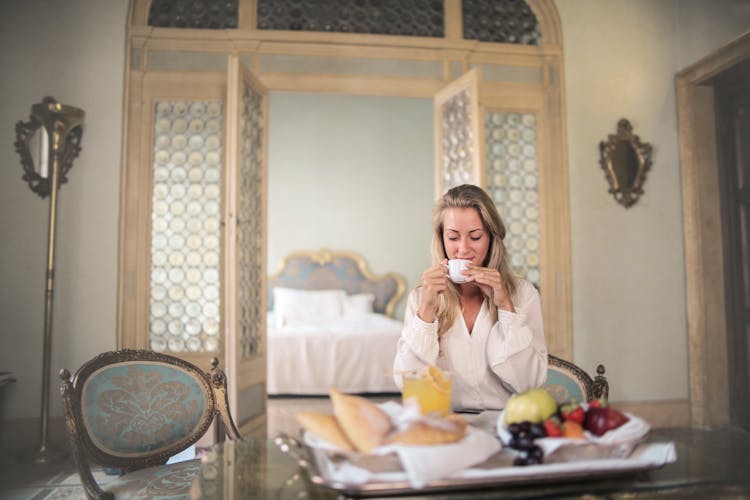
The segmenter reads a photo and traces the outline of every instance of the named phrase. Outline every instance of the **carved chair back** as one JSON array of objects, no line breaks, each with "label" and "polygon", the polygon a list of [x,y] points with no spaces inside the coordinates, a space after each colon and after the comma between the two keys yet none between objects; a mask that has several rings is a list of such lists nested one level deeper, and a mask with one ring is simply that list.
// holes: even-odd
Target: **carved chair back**
[{"label": "carved chair back", "polygon": [[573,363],[550,354],[548,358],[548,373],[547,380],[544,386],[554,397],[559,405],[570,401],[587,402],[602,397],[607,398],[609,394],[609,386],[605,374],[605,368],[601,364],[597,366],[597,374],[594,379],[585,371]]},{"label": "carved chair back", "polygon": [[170,355],[144,350],[121,350],[102,353],[80,367],[72,378],[68,370],[61,370],[61,393],[63,400],[66,424],[81,478],[89,497],[109,497],[93,479],[89,461],[128,472],[166,463],[170,457],[188,448],[204,435],[215,416],[219,415],[230,439],[241,439],[229,412],[226,388],[226,377],[218,367],[218,360],[213,359],[211,373],[206,373],[190,363]]}]

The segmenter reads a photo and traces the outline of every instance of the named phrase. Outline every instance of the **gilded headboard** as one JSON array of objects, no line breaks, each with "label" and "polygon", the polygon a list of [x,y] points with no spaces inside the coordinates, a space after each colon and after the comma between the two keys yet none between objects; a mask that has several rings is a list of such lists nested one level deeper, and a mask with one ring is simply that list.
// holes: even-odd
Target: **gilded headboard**
[{"label": "gilded headboard", "polygon": [[373,308],[375,312],[392,316],[394,308],[404,293],[405,283],[402,277],[393,273],[374,275],[369,271],[363,258],[355,253],[322,249],[318,251],[306,251],[293,253],[284,258],[276,273],[269,277],[268,288],[268,308],[273,309],[273,288],[277,286],[290,288],[311,290],[338,289],[345,290],[348,294],[371,293],[375,296]]}]

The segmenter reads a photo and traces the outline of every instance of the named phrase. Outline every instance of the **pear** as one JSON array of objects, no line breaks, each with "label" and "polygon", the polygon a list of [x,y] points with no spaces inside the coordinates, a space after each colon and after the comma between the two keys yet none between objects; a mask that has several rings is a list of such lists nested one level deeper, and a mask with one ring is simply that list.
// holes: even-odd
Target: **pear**
[{"label": "pear", "polygon": [[506,424],[519,423],[526,421],[533,423],[540,423],[556,413],[558,409],[556,402],[549,392],[542,388],[534,388],[513,395],[508,401],[505,408],[505,415],[504,419]]}]

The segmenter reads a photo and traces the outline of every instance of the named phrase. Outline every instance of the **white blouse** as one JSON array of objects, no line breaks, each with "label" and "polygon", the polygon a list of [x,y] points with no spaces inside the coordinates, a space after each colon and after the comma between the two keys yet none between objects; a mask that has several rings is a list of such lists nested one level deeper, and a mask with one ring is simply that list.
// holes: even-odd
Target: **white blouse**
[{"label": "white blouse", "polygon": [[497,309],[485,300],[477,316],[473,329],[470,335],[460,311],[454,324],[437,340],[438,322],[426,323],[417,316],[422,290],[420,286],[410,293],[405,313],[404,325],[398,343],[394,366],[396,385],[402,386],[400,373],[420,369],[429,364],[433,364],[450,373],[453,387],[452,408],[502,409],[510,395],[544,384],[547,376],[548,354],[544,337],[540,298],[537,290],[530,282],[520,279],[513,300],[515,313]]}]

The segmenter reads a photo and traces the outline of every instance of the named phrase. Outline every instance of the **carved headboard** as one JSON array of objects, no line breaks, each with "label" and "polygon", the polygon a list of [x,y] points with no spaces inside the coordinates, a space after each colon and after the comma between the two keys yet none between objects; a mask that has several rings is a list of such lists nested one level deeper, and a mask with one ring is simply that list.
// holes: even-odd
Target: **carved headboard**
[{"label": "carved headboard", "polygon": [[375,296],[373,308],[375,312],[392,316],[394,308],[404,293],[405,283],[402,277],[393,273],[374,275],[369,271],[363,258],[355,253],[322,249],[318,251],[306,251],[293,253],[284,258],[277,272],[268,278],[268,308],[273,309],[273,288],[277,286],[290,288],[311,290],[338,289],[345,290],[348,294],[371,293]]}]

